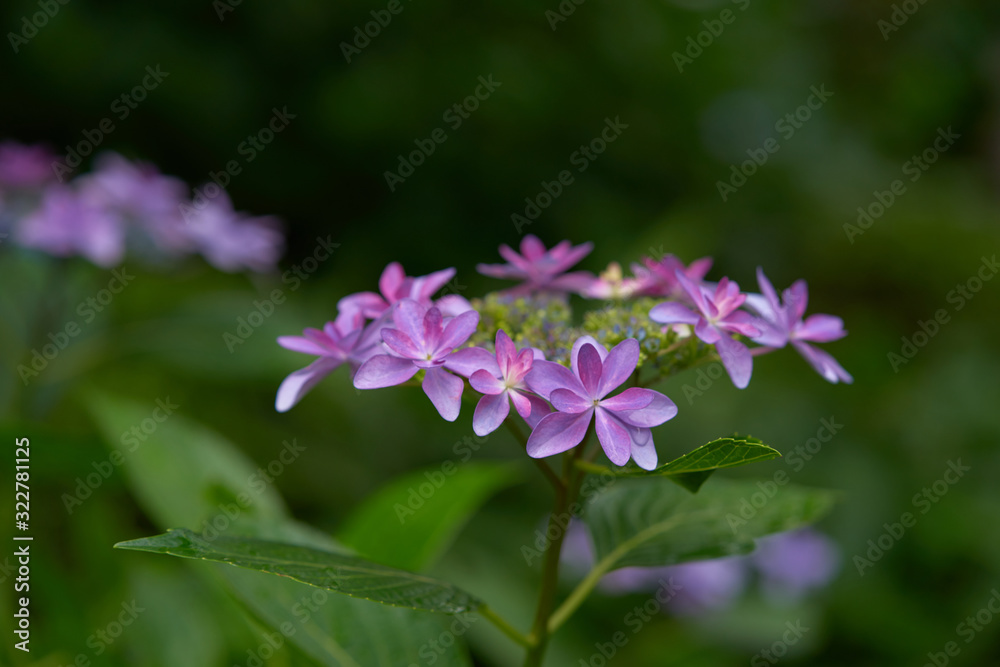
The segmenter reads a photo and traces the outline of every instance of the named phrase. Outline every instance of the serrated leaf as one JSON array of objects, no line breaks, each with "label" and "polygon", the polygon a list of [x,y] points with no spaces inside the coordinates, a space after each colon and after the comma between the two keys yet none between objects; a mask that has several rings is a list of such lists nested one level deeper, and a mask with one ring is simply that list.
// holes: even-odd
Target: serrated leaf
[{"label": "serrated leaf", "polygon": [[596,496],[588,506],[584,517],[592,536],[599,565],[606,571],[628,566],[663,566],[687,561],[747,553],[753,549],[755,539],[768,534],[794,529],[816,520],[828,511],[834,500],[832,492],[789,485],[779,486],[773,482],[759,483],[724,480],[717,480],[700,494],[690,495],[675,486],[663,484],[659,479],[623,480]]},{"label": "serrated leaf", "polygon": [[493,494],[518,480],[511,465],[485,462],[464,464],[448,472],[442,467],[407,474],[391,482],[366,500],[350,517],[338,533],[339,540],[368,558],[403,569],[421,571],[438,558],[477,509]]},{"label": "serrated leaf", "polygon": [[715,470],[735,467],[756,462],[769,460],[780,457],[781,453],[755,438],[748,436],[733,436],[714,440],[682,456],[651,471],[632,469],[616,472],[619,477],[666,477],[695,494]]},{"label": "serrated leaf", "polygon": [[115,548],[173,555],[184,558],[221,562],[251,570],[284,576],[303,583],[353,597],[395,606],[447,614],[455,614],[474,610],[482,605],[479,600],[451,584],[425,576],[389,567],[356,557],[297,545],[248,538],[220,536],[210,541],[186,529],[173,529],[162,535],[118,543]]}]

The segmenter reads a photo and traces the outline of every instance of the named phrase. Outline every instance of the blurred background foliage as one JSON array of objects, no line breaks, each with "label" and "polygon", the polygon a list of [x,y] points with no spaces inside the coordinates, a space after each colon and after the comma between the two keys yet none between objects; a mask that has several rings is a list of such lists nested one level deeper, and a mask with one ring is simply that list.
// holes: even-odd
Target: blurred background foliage
[{"label": "blurred background foliage", "polygon": [[[226,188],[238,209],[285,218],[290,241],[282,271],[311,255],[320,236],[342,244],[296,291],[275,275],[225,275],[196,260],[170,271],[125,262],[135,281],[26,387],[14,370],[111,277],[81,260],[57,261],[0,244],[0,411],[4,443],[28,434],[32,439],[33,633],[31,656],[0,646],[0,664],[69,665],[80,654],[107,665],[243,665],[263,630],[189,564],[110,550],[115,542],[158,532],[120,470],[69,516],[62,500],[109,452],[85,404],[94,392],[109,392],[149,406],[169,396],[180,413],[225,435],[259,466],[274,459],[286,439],[296,438],[309,449],[274,482],[297,519],[333,534],[360,500],[402,473],[451,458],[453,444],[472,434],[470,402],[455,425],[443,422],[417,391],[356,392],[341,369],[286,415],[272,410],[280,379],[307,360],[275,345],[274,338],[331,320],[341,295],[373,287],[385,264],[398,259],[412,276],[456,266],[455,290],[470,297],[501,286],[473,269],[530,230],[546,242],[594,240],[596,249],[581,267],[595,271],[657,252],[716,257],[710,279],[728,275],[750,290],[759,264],[780,289],[801,276],[810,281],[810,311],[840,314],[851,335],[828,348],[855,377],[855,385],[827,385],[791,350],[758,358],[751,387],[739,392],[724,378],[693,396],[697,374],[682,375],[659,387],[679,404],[680,415],[656,433],[661,460],[733,431],[752,434],[786,453],[815,436],[825,417],[844,426],[799,472],[781,459],[738,473],[764,479],[783,469],[798,483],[841,489],[844,500],[822,526],[840,545],[843,569],[831,588],[796,605],[779,606],[750,591],[735,607],[696,618],[659,617],[608,664],[709,666],[742,664],[780,638],[785,622],[800,619],[812,630],[780,660],[787,665],[917,665],[952,640],[962,648],[954,664],[993,664],[1000,653],[1000,622],[989,623],[966,645],[955,626],[984,606],[1000,579],[1000,501],[994,484],[1000,471],[999,281],[987,282],[959,311],[947,296],[1000,250],[997,210],[1000,80],[1000,7],[986,2],[926,3],[885,36],[878,25],[894,12],[891,3],[819,1],[777,3],[680,0],[582,3],[552,30],[546,14],[559,4],[516,2],[493,6],[401,1],[403,9],[347,64],[341,46],[386,3],[239,3],[219,16],[221,2],[72,0],[17,50],[2,48],[1,135],[64,150],[111,113],[111,103],[157,65],[170,74],[101,144],[197,185],[241,155],[237,147],[284,106],[296,117]],[[519,556],[550,500],[530,469],[523,481],[491,499],[436,567],[502,608],[529,611],[537,574]],[[648,596],[594,597],[559,638],[551,663],[575,666],[622,625],[625,614]],[[957,459],[973,468],[880,560],[860,576],[853,562]],[[601,130],[607,117],[629,126],[528,228],[519,231],[511,221]],[[849,240],[844,228],[902,173],[904,164],[950,126],[961,137],[862,234]],[[276,288],[288,299],[232,353],[221,338]],[[448,138],[392,193],[383,174],[440,126]],[[773,135],[781,148],[724,202],[716,184]],[[101,656],[87,642],[133,597],[148,610]],[[896,373],[887,358],[943,307],[952,318]],[[502,84],[455,130],[441,116],[490,75]],[[736,18],[680,73],[674,57],[727,8]],[[481,665],[505,664],[514,649],[490,629],[475,627],[474,656]],[[806,102],[812,85],[834,94],[787,140],[774,124]],[[16,0],[0,8],[2,32],[18,32],[40,5]],[[476,454],[483,460],[522,460],[512,439],[498,432]],[[311,664],[286,646],[268,664]],[[8,619],[12,593],[7,571],[0,606]],[[12,516],[12,494],[3,494],[0,515]]]}]

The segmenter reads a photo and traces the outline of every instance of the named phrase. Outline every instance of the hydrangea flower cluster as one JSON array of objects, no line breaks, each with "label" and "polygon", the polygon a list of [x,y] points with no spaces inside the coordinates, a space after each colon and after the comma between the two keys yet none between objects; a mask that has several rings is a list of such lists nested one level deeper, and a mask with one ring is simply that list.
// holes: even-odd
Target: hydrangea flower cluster
[{"label": "hydrangea flower cluster", "polygon": [[214,267],[229,272],[247,270],[263,272],[273,269],[282,253],[284,242],[277,217],[250,217],[234,210],[231,200],[220,188],[215,196],[200,196],[190,200],[187,186],[178,179],[161,174],[150,164],[130,161],[115,153],[105,153],[96,157],[94,170],[65,183],[57,182],[51,165],[59,164],[54,154],[44,147],[0,142],[0,233],[7,234],[16,244],[61,257],[79,255],[104,268],[120,264],[128,251],[154,263],[199,252]]},{"label": "hydrangea flower cluster", "polygon": [[[378,281],[379,292],[360,292],[340,299],[337,317],[320,329],[307,329],[301,337],[283,337],[277,342],[288,349],[318,356],[312,364],[288,376],[278,390],[276,409],[288,411],[319,381],[341,365],[349,366],[356,389],[375,389],[417,382],[444,420],[457,420],[465,388],[480,394],[472,420],[477,435],[486,435],[514,418],[511,409],[531,429],[525,445],[531,458],[545,458],[580,446],[592,429],[609,461],[620,467],[631,461],[649,471],[658,465],[652,430],[677,415],[677,405],[648,386],[683,369],[720,359],[737,388],[745,388],[751,379],[753,356],[791,345],[829,382],[852,382],[852,378],[830,355],[809,343],[833,341],[846,335],[841,319],[826,314],[804,318],[806,291],[804,280],[796,283],[779,298],[761,269],[757,271],[761,294],[746,294],[728,277],[713,283],[704,280],[712,261],[704,257],[686,266],[672,254],[633,265],[633,276],[625,277],[617,263],[600,275],[569,270],[593,250],[590,243],[574,246],[566,240],[548,250],[533,234],[523,238],[519,253],[504,245],[499,251],[508,264],[477,266],[485,276],[522,281],[518,285],[471,302],[455,294],[432,298],[455,274],[454,267],[416,278],[408,277],[398,263],[389,264]],[[606,301],[574,326],[569,295]]]}]

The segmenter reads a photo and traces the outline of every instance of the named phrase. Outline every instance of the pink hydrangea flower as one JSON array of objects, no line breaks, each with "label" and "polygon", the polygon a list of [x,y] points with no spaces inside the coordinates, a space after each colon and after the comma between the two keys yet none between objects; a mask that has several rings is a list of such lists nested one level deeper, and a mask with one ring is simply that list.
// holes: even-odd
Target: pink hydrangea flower
[{"label": "pink hydrangea flower", "polygon": [[475,371],[470,377],[470,385],[483,396],[477,405],[473,419],[473,428],[476,435],[483,436],[495,431],[508,416],[511,403],[522,418],[533,428],[551,409],[542,398],[528,392],[524,379],[531,369],[536,358],[543,358],[540,351],[530,348],[518,350],[506,332],[498,329],[495,342],[495,360],[486,368]]},{"label": "pink hydrangea flower", "polygon": [[[369,292],[361,292],[342,298],[338,303],[339,312],[357,312],[369,319],[375,319],[387,312],[393,305],[404,299],[411,299],[424,306],[432,306],[431,296],[444,286],[455,274],[455,268],[449,268],[419,277],[407,277],[401,263],[391,262],[384,270],[379,280],[379,293]],[[445,316],[454,316],[470,310],[471,306],[466,299],[458,295],[448,295],[443,297],[435,304]]]},{"label": "pink hydrangea flower", "polygon": [[507,260],[508,264],[477,264],[477,271],[491,277],[525,281],[505,292],[516,296],[539,292],[580,292],[588,287],[594,279],[593,274],[585,271],[566,273],[567,269],[575,265],[593,249],[593,244],[588,242],[574,247],[569,241],[563,241],[548,250],[536,236],[528,234],[524,237],[520,245],[521,253],[519,254],[507,245],[501,245],[499,249],[500,255]]}]

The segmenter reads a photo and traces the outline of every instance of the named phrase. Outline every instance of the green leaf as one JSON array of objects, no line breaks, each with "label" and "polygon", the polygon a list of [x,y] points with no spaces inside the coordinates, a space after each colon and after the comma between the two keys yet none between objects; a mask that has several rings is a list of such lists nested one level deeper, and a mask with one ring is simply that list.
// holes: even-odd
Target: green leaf
[{"label": "green leaf", "polygon": [[[330,552],[344,552],[343,547],[330,538],[291,519],[273,483],[261,484],[258,467],[225,438],[183,416],[183,404],[150,432],[143,432],[144,440],[134,447],[125,435],[149,418],[156,403],[141,404],[91,392],[88,396],[89,408],[109,447],[120,454],[122,463],[115,474],[124,474],[135,498],[155,523],[164,530],[172,526],[190,526],[207,533],[217,530],[228,538],[238,535],[286,542]],[[229,592],[245,609],[250,616],[278,631],[290,628],[287,639],[318,664],[331,667],[394,667],[411,663],[420,664],[429,637],[438,637],[454,621],[441,615],[382,605],[314,588],[285,577],[269,577],[253,571],[208,562],[198,573]],[[462,641],[457,641],[448,651],[435,653],[438,667],[469,667],[471,663]],[[308,465],[309,450],[290,465]],[[283,444],[275,442],[274,458],[280,454]]]},{"label": "green leaf", "polygon": [[487,462],[445,466],[407,474],[391,482],[366,500],[349,518],[339,532],[338,539],[363,555],[376,561],[404,569],[422,571],[439,558],[468,520],[490,496],[519,480],[512,465]]},{"label": "green leaf", "polygon": [[755,539],[765,535],[793,529],[815,521],[829,510],[835,500],[832,492],[789,485],[781,486],[772,481],[758,483],[718,479],[699,494],[691,495],[674,486],[655,479],[621,481],[608,487],[587,506],[584,518],[592,535],[599,567],[606,571],[628,566],[663,566],[687,561],[747,553],[753,549]]},{"label": "green leaf", "polygon": [[734,436],[714,440],[682,456],[651,471],[630,468],[615,470],[584,464],[580,466],[591,472],[608,472],[620,477],[665,477],[695,494],[715,470],[734,467],[780,457],[781,453],[755,438],[748,436]]},{"label": "green leaf", "polygon": [[448,614],[455,614],[474,610],[482,605],[479,600],[450,584],[424,576],[381,565],[352,556],[296,545],[246,538],[218,537],[210,541],[186,529],[173,529],[162,535],[118,543],[116,548],[167,554],[184,558],[214,561],[286,577],[309,585],[354,597],[396,606]]}]

